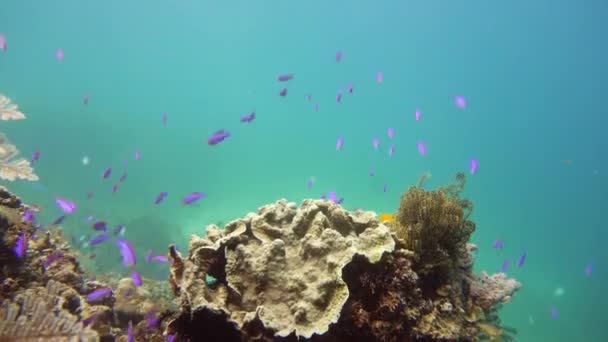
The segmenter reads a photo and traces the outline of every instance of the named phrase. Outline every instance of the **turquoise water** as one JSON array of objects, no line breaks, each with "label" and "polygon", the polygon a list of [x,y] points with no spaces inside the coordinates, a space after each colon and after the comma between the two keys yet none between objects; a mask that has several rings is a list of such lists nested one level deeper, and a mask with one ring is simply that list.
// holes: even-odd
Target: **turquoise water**
[{"label": "turquoise water", "polygon": [[[27,114],[27,121],[0,122],[3,131],[27,159],[38,148],[42,154],[35,166],[40,182],[3,182],[29,202],[42,206],[41,219],[49,221],[60,215],[53,196],[73,199],[81,208],[65,222],[65,230],[77,237],[91,232],[88,214],[115,224],[127,223],[126,235],[142,254],[149,248],[162,255],[171,241],[185,251],[190,233],[202,234],[207,223],[225,222],[283,197],[297,202],[335,189],[346,207],[391,212],[397,208],[399,196],[425,172],[432,172],[429,189],[449,182],[457,171],[468,171],[470,159],[479,159],[479,171],[468,178],[466,195],[474,201],[477,230],[472,241],[479,245],[476,270],[497,271],[505,258],[512,262],[507,272],[525,286],[502,311],[503,323],[518,329],[517,341],[608,341],[604,308],[608,306],[603,290],[608,277],[604,247],[608,235],[603,221],[607,207],[606,110],[608,3],[600,0],[471,1],[236,1],[150,0],[146,1],[4,0],[0,6],[0,32],[7,38],[8,50],[0,53],[0,92],[11,98]],[[121,269],[112,246],[100,246],[97,261]],[[208,146],[205,140],[222,127],[233,135],[218,146]],[[197,206],[182,206],[180,200],[194,190],[208,194]],[[295,73],[286,97],[277,96],[283,85],[275,80],[281,73]],[[466,110],[456,107],[452,98],[462,94],[469,100]],[[250,124],[239,123],[239,118],[255,109],[258,117]],[[126,169],[128,177],[114,194],[109,190]],[[161,190],[170,193],[161,206],[151,204]],[[422,157],[415,146],[420,139],[427,144],[428,154]],[[522,268],[513,266],[524,250],[529,254]],[[496,238],[506,241],[502,252],[490,247]],[[101,173],[113,166],[112,179],[101,181]],[[64,49],[65,59],[60,63],[54,55],[57,48]],[[336,153],[337,136],[344,136],[344,148]],[[164,268],[147,269],[148,276],[163,274]],[[310,192],[305,184],[311,175],[317,179]],[[592,261],[595,273],[587,277],[585,267]],[[377,135],[381,141],[377,152],[370,141]],[[341,104],[334,101],[338,90],[345,92]],[[387,137],[387,127],[396,129],[392,142]],[[560,312],[557,321],[550,316],[552,306]],[[337,50],[344,51],[341,63],[334,60]],[[415,109],[423,111],[421,121],[414,120]],[[396,152],[389,159],[387,149],[394,143]],[[384,82],[376,83],[376,73],[383,72]],[[346,93],[348,83],[354,84],[354,94]],[[166,127],[161,120],[163,111],[168,113]],[[141,160],[133,160],[134,151],[141,152]],[[91,96],[88,105],[82,104],[84,95]],[[84,156],[91,158],[87,166],[80,162]],[[87,201],[89,190],[96,195]]]}]

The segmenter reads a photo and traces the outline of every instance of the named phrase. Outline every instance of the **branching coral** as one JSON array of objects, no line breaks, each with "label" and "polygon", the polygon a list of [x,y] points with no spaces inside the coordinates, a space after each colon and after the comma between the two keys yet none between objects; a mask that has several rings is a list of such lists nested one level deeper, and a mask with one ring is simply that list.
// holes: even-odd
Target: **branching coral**
[{"label": "branching coral", "polygon": [[[33,181],[38,181],[39,179],[28,160],[22,158],[18,159],[12,159],[17,156],[19,152],[15,145],[10,144],[8,140],[4,134],[0,133],[0,179],[11,181],[14,181],[18,179]],[[21,120],[26,118],[24,114],[18,110],[18,106],[14,104],[11,104],[10,99],[0,93],[0,120],[6,121],[9,120]]]}]

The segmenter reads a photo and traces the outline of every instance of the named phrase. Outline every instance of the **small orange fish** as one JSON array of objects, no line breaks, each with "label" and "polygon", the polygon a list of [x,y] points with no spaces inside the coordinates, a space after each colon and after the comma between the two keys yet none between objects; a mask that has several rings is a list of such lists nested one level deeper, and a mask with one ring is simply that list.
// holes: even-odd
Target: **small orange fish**
[{"label": "small orange fish", "polygon": [[379,220],[382,222],[394,222],[394,215],[389,213],[383,213],[379,215]]}]

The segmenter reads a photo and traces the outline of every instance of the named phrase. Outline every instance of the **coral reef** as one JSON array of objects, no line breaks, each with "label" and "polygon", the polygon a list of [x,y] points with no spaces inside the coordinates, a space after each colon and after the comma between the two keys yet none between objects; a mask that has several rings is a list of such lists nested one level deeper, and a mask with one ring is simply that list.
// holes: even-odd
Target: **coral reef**
[{"label": "coral reef", "polygon": [[[182,301],[181,315],[170,324],[167,332],[187,341],[210,339],[229,341],[293,341],[303,339],[314,341],[474,341],[482,338],[508,338],[496,312],[522,285],[502,274],[476,276],[473,272],[473,255],[477,247],[467,242],[476,225],[469,219],[473,204],[459,197],[464,187],[464,174],[458,174],[455,184],[432,191],[422,189],[423,180],[404,194],[394,221],[391,215],[385,215],[382,224],[373,212],[349,212],[331,201],[305,200],[300,207],[283,200],[263,207],[241,219],[231,222],[222,230],[211,224],[204,238],[192,236],[188,256],[183,258],[172,246],[169,253],[174,260],[170,278],[174,292]],[[213,331],[199,328],[205,324],[213,324]],[[216,282],[206,281],[210,275]]]},{"label": "coral reef", "polygon": [[[350,213],[331,201],[307,200],[298,208],[295,203],[280,200],[227,225],[224,231],[213,225],[208,228],[206,238],[191,237],[189,257],[183,260],[172,249],[172,256],[175,260],[172,269],[171,280],[184,305],[191,309],[194,315],[202,308],[224,314],[241,329],[258,321],[267,329],[275,332],[276,336],[289,336],[310,337],[314,334],[324,334],[328,329],[330,324],[338,320],[341,310],[349,295],[348,287],[342,278],[342,270],[357,255],[363,257],[371,263],[379,262],[384,252],[391,252],[395,245],[388,228],[379,222],[371,212],[360,212]],[[218,280],[214,285],[208,286],[204,280],[207,273]]]},{"label": "coral reef", "polygon": [[[17,157],[19,152],[15,145],[11,144],[3,133],[0,133],[0,179],[11,181],[14,181],[18,179],[33,181],[38,181],[39,177],[35,173],[29,161],[23,158],[17,159],[12,159]],[[22,120],[26,118],[24,114],[18,110],[18,106],[11,103],[10,99],[0,93],[0,120],[4,121],[13,120]]]}]

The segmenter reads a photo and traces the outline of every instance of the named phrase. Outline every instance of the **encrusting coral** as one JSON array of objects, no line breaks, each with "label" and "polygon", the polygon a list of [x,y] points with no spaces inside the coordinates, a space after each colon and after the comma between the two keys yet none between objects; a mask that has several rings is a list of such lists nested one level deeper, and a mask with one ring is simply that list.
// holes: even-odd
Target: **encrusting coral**
[{"label": "encrusting coral", "polygon": [[[11,181],[14,181],[18,179],[33,181],[38,181],[39,179],[28,160],[22,158],[18,159],[14,159],[19,153],[19,152],[15,145],[11,144],[3,133],[0,133],[0,179]],[[18,106],[11,103],[10,99],[0,93],[0,121],[17,120],[22,120],[26,118],[24,114],[18,110]]]},{"label": "encrusting coral", "polygon": [[[223,232],[213,225],[207,228],[207,236],[202,239],[196,236],[191,237],[189,256],[182,261],[179,255],[174,255],[175,261],[172,268],[171,281],[175,284],[176,292],[181,295],[182,303],[190,309],[194,315],[203,308],[223,313],[239,328],[255,324],[257,320],[267,329],[275,332],[276,336],[294,335],[307,338],[315,334],[323,334],[329,329],[329,325],[339,319],[341,310],[349,295],[348,288],[342,277],[342,270],[357,254],[372,263],[377,263],[385,252],[391,252],[395,245],[388,228],[379,222],[371,211],[350,213],[331,201],[317,200],[305,200],[299,208],[295,204],[280,200],[227,225]],[[217,279],[216,283],[210,286],[204,281],[207,274]]]}]

